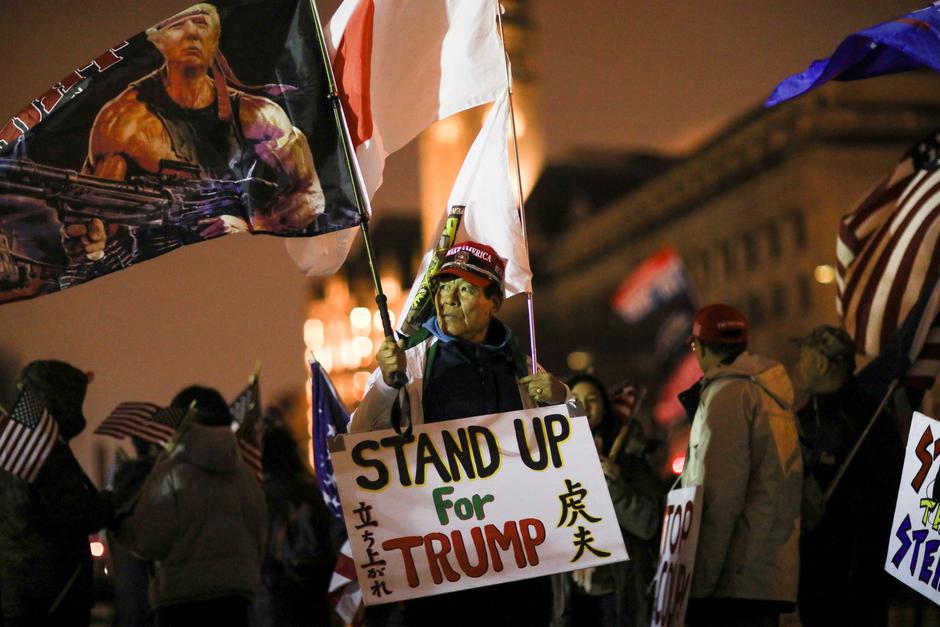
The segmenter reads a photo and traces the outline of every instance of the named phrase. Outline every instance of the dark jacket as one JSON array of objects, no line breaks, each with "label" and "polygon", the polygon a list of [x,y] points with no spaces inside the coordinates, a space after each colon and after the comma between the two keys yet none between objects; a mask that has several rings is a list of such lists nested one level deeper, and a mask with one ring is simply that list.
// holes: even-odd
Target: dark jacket
[{"label": "dark jacket", "polygon": [[60,594],[65,594],[59,603],[60,610],[71,608],[72,612],[87,612],[93,604],[93,578],[88,536],[110,523],[113,510],[111,501],[106,494],[97,492],[65,443],[57,442],[35,481],[31,484],[8,473],[0,472],[0,610],[4,619],[25,619],[45,616]]},{"label": "dark jacket", "polygon": [[[620,475],[614,480],[608,480],[608,488],[627,551],[630,560],[597,568],[602,577],[610,577],[617,602],[617,625],[646,627],[650,623],[648,591],[657,564],[659,533],[664,502],[661,485],[646,460],[639,456],[624,453],[619,458]],[[579,627],[572,623],[570,613],[571,594],[579,594],[569,572],[553,576],[554,602],[552,627]]]},{"label": "dark jacket", "polygon": [[157,572],[150,585],[150,602],[155,609],[180,603],[201,601],[236,595],[252,600],[260,584],[261,561],[263,557],[267,518],[263,492],[250,468],[241,460],[235,436],[227,427],[209,427],[196,424],[191,427],[172,454],[157,463],[143,487],[133,514],[120,527],[117,537],[142,558],[155,560]]}]

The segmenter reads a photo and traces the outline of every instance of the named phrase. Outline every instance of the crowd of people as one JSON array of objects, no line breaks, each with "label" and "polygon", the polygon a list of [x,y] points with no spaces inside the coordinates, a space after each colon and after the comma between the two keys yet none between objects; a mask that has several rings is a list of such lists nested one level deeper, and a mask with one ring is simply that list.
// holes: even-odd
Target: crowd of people
[{"label": "crowd of people", "polygon": [[[327,600],[327,588],[344,530],[329,513],[290,433],[276,422],[268,424],[264,435],[262,484],[241,457],[228,407],[216,390],[195,386],[182,390],[172,401],[174,407],[196,407],[197,417],[171,452],[137,441],[135,458],[120,456],[107,491],[97,491],[72,455],[67,442],[84,428],[82,405],[89,377],[67,363],[32,362],[19,381],[39,395],[59,426],[61,438],[33,483],[0,471],[0,609],[4,625],[87,625],[93,597],[88,535],[106,527],[111,550],[119,625],[335,625]],[[892,584],[882,570],[903,450],[890,403],[880,403],[905,365],[894,358],[878,359],[856,373],[853,342],[843,330],[825,325],[797,340],[800,357],[790,376],[782,364],[750,351],[748,319],[730,305],[712,304],[695,314],[689,343],[704,376],[680,397],[692,425],[682,485],[703,487],[703,511],[687,616],[689,625],[777,625],[781,614],[798,610],[803,625],[885,625]],[[367,610],[366,625],[473,625],[484,606],[491,625],[620,626],[648,625],[665,495],[668,489],[650,466],[640,422],[617,413],[600,378],[582,373],[563,380],[543,370],[533,374],[510,329],[496,317],[503,300],[504,261],[486,244],[463,241],[446,252],[433,284],[435,314],[406,341],[387,339],[376,353],[377,366],[348,428],[353,432],[389,428],[402,412],[413,425],[578,401],[587,417],[630,561],[409,600]],[[878,408],[884,412],[837,487],[836,472]],[[409,407],[397,407],[404,385]]]}]

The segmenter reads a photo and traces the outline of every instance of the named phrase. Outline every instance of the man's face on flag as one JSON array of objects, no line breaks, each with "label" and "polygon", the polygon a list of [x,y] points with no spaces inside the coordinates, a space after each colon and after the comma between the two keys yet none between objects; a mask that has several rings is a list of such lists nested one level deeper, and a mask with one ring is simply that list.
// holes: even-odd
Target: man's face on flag
[{"label": "man's face on flag", "polygon": [[485,337],[490,321],[498,308],[496,302],[485,294],[484,288],[476,286],[461,278],[454,278],[439,284],[435,297],[435,306],[440,328],[450,336],[476,343],[482,342]]},{"label": "man's face on flag", "polygon": [[168,64],[176,64],[188,67],[204,69],[210,65],[217,52],[220,32],[218,15],[197,5],[161,23],[150,37],[152,41],[165,57]]}]

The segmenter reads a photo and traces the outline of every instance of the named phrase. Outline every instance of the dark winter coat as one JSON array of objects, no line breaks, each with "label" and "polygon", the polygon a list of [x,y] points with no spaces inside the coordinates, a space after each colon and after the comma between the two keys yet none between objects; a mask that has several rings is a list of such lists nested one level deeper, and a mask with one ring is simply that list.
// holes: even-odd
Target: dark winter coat
[{"label": "dark winter coat", "polygon": [[74,612],[87,612],[93,604],[93,578],[88,536],[110,523],[113,509],[110,497],[96,491],[66,444],[58,441],[33,484],[5,472],[0,472],[0,611],[4,620],[38,620],[46,615],[60,594],[64,594],[59,604],[60,611],[72,607]]},{"label": "dark winter coat", "polygon": [[143,559],[155,560],[156,574],[150,585],[150,601],[154,609],[181,603],[202,601],[236,595],[252,600],[259,586],[267,520],[263,491],[250,467],[242,461],[234,434],[226,427],[209,427],[196,424],[191,426],[174,452],[157,463],[143,487],[134,512],[120,527],[117,537]]}]

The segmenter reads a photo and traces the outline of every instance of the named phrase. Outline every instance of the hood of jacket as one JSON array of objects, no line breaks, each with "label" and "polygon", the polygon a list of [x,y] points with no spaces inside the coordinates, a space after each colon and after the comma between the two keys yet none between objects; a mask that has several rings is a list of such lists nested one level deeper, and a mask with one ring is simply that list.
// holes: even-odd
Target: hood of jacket
[{"label": "hood of jacket", "polygon": [[722,364],[709,370],[701,379],[701,388],[702,392],[714,381],[730,378],[747,379],[758,385],[783,409],[791,410],[794,400],[794,390],[790,379],[783,365],[768,358],[748,352],[740,354],[731,364]]},{"label": "hood of jacket", "polygon": [[230,428],[225,426],[211,427],[198,424],[192,424],[174,453],[173,457],[191,464],[208,473],[220,474],[233,472],[237,469],[240,462],[240,456],[237,441]]}]

